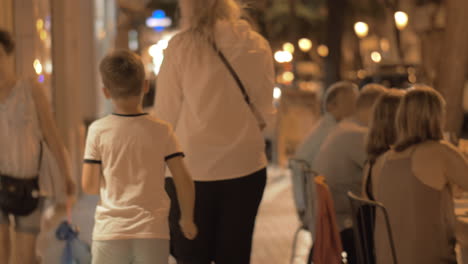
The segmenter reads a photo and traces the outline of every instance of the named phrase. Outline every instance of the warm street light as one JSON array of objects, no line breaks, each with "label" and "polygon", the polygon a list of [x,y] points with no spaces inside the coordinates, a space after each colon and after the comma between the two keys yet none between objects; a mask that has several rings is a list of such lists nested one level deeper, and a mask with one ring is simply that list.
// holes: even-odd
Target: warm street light
[{"label": "warm street light", "polygon": [[45,71],[47,74],[51,74],[53,70],[53,66],[51,61],[49,60],[50,61],[46,61],[45,65],[44,69],[45,67]]},{"label": "warm street light", "polygon": [[372,61],[374,61],[376,63],[380,63],[382,59],[382,57],[380,53],[376,51],[375,51],[371,53],[371,57]]},{"label": "warm street light", "polygon": [[38,19],[36,23],[36,28],[39,33],[43,28],[44,26],[44,21],[42,19]]},{"label": "warm street light", "polygon": [[288,43],[284,43],[283,46],[283,50],[292,54],[294,53],[295,49],[294,45],[292,43],[286,42]]},{"label": "warm street light", "polygon": [[310,51],[313,45],[311,40],[307,38],[302,38],[298,41],[298,45],[301,50],[301,51],[306,52]]},{"label": "warm street light", "polygon": [[401,30],[405,29],[408,24],[409,19],[407,13],[406,13],[402,11],[399,11],[395,12],[394,16],[396,27],[400,30]]},{"label": "warm street light", "polygon": [[273,91],[273,95],[274,99],[280,99],[282,94],[282,92],[280,88],[279,87],[275,87]]},{"label": "warm street light", "polygon": [[286,51],[276,51],[274,55],[275,60],[279,63],[291,62],[293,60],[293,56],[290,52]]},{"label": "warm street light", "polygon": [[356,22],[354,25],[354,29],[356,34],[359,38],[363,38],[367,36],[369,31],[369,27],[367,23],[363,22]]},{"label": "warm street light", "polygon": [[318,46],[317,51],[318,55],[322,57],[327,57],[329,53],[329,50],[327,46],[322,44],[323,45]]},{"label": "warm street light", "polygon": [[292,72],[288,71],[287,71],[283,73],[282,76],[283,80],[287,83],[291,83],[295,78],[294,74]]},{"label": "warm street light", "polygon": [[37,75],[40,75],[42,73],[43,69],[41,62],[37,59],[35,59],[33,63],[33,66]]}]

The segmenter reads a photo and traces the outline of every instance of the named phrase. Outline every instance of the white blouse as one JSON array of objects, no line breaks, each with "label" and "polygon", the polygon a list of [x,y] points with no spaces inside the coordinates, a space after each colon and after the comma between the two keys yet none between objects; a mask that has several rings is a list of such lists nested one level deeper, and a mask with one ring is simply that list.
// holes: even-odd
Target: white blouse
[{"label": "white blouse", "polygon": [[[158,77],[155,110],[156,116],[172,124],[186,155],[186,162],[194,179],[198,181],[210,181],[232,179],[248,175],[267,166],[263,136],[254,116],[244,100],[241,91],[225,66],[209,43],[197,43],[189,32],[182,32],[172,39],[165,53],[165,58]],[[215,36],[217,46],[224,54],[241,79],[253,103],[265,118],[273,113],[272,97],[274,85],[274,72],[271,49],[267,41],[257,33],[244,21],[240,21],[234,25],[222,21],[216,25]]]},{"label": "white blouse", "polygon": [[6,101],[0,104],[0,174],[4,174],[10,176],[20,178],[34,178],[38,173],[40,146],[40,131],[38,119],[35,106],[32,95],[32,84],[26,80],[19,80],[11,92]]}]

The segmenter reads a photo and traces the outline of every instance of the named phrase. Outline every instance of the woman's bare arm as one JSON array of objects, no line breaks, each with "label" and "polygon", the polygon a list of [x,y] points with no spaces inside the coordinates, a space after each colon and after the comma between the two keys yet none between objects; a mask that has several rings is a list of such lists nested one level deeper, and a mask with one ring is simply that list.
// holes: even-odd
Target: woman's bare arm
[{"label": "woman's bare arm", "polygon": [[49,147],[52,153],[55,157],[57,161],[59,167],[62,173],[66,180],[66,186],[65,186],[67,194],[70,196],[74,195],[75,191],[75,184],[72,178],[71,173],[71,169],[66,159],[66,150],[52,114],[52,110],[48,102],[42,87],[37,83],[34,82],[32,93],[35,103],[39,120],[39,124],[45,141]]}]

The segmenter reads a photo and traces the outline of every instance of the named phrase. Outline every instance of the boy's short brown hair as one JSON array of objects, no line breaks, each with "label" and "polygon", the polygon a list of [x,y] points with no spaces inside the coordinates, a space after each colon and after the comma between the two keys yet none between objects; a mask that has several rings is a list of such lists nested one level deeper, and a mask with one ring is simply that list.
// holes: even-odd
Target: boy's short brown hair
[{"label": "boy's short brown hair", "polygon": [[113,98],[122,98],[141,95],[145,78],[145,72],[143,64],[139,56],[127,50],[118,50],[107,55],[100,63],[100,71],[104,86],[108,89]]},{"label": "boy's short brown hair", "polygon": [[14,51],[15,45],[14,41],[10,33],[7,31],[0,28],[0,44],[4,49],[6,53],[6,54],[10,55]]}]

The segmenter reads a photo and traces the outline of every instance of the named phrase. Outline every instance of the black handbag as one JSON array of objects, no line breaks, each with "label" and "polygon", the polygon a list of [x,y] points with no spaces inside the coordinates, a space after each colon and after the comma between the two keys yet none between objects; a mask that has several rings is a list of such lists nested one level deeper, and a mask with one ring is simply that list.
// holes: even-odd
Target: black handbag
[{"label": "black handbag", "polygon": [[[31,214],[39,206],[39,185],[38,176],[31,179],[22,179],[0,174],[0,210],[8,214],[12,214],[16,216],[26,216]],[[40,150],[38,172],[40,169],[40,165],[42,157],[42,143],[41,141]]]},{"label": "black handbag", "polygon": [[0,208],[3,212],[8,214],[12,214],[16,216],[26,216],[31,214],[38,207],[39,203],[39,190],[38,177],[30,179],[20,179],[4,175],[0,175]]}]

